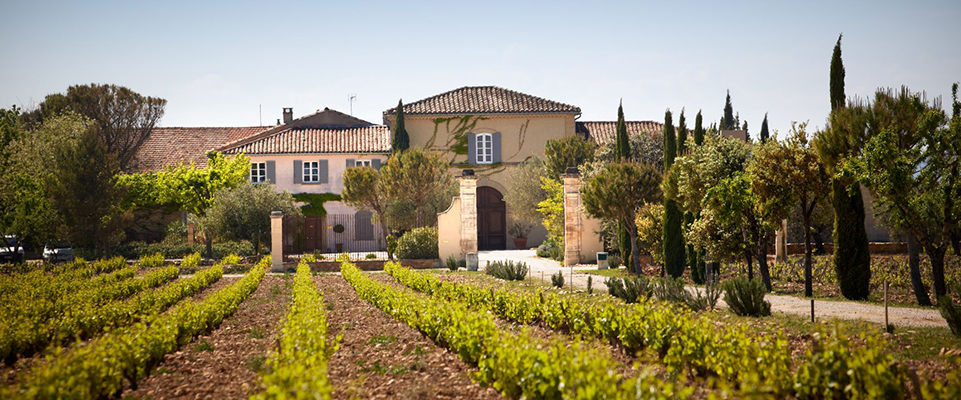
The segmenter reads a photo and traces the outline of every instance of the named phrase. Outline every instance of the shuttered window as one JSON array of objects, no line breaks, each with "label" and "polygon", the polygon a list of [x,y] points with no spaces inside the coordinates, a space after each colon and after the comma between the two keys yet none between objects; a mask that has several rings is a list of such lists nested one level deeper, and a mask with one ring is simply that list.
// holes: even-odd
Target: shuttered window
[{"label": "shuttered window", "polygon": [[250,168],[250,175],[249,173],[250,182],[255,184],[262,183],[267,181],[267,162],[252,162]]},{"label": "shuttered window", "polygon": [[318,161],[303,161],[303,183],[316,183],[320,181],[320,169]]},{"label": "shuttered window", "polygon": [[488,133],[475,134],[476,146],[476,164],[489,164],[493,163],[493,135]]}]

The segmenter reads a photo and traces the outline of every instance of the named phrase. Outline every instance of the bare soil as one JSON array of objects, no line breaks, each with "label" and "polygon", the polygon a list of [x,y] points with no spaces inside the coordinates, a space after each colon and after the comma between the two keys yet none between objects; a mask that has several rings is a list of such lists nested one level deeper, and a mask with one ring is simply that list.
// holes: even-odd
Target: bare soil
[{"label": "bare soil", "polygon": [[346,281],[338,275],[321,275],[314,278],[323,292],[328,314],[329,329],[332,335],[338,333],[342,335],[340,346],[329,362],[329,378],[335,385],[334,399],[364,398],[369,399],[486,399],[501,398],[500,394],[492,388],[482,387],[470,379],[470,374],[477,370],[463,361],[455,354],[445,349],[406,324],[395,320],[359,297]]},{"label": "bare soil", "polygon": [[[222,323],[220,327],[208,335],[199,337],[176,352],[165,356],[164,361],[139,383],[137,389],[123,392],[124,397],[160,399],[244,399],[260,390],[261,379],[259,374],[265,366],[267,356],[275,343],[291,298],[291,280],[278,276],[266,276],[254,293],[242,303],[236,312]],[[237,279],[221,279],[220,283]],[[205,293],[213,293],[208,289]]]}]

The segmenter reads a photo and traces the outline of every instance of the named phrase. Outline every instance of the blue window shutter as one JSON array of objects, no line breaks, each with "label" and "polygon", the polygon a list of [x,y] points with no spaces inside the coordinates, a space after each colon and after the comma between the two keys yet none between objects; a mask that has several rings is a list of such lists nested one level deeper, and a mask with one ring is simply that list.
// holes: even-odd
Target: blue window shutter
[{"label": "blue window shutter", "polygon": [[294,160],[293,165],[294,171],[293,178],[295,184],[299,184],[303,183],[303,164],[301,160]]},{"label": "blue window shutter", "polygon": [[319,183],[329,183],[328,174],[328,160],[319,160]]},{"label": "blue window shutter", "polygon": [[266,161],[266,174],[267,182],[272,184],[276,184],[276,174],[275,161]]},{"label": "blue window shutter", "polygon": [[501,163],[501,132],[493,132],[492,135],[492,163]]},{"label": "blue window shutter", "polygon": [[468,155],[468,161],[467,163],[472,165],[476,163],[476,135],[473,133],[467,133]]},{"label": "blue window shutter", "polygon": [[381,167],[381,160],[378,158],[373,158],[371,164],[374,169],[378,171]]},{"label": "blue window shutter", "polygon": [[354,167],[355,165],[355,159],[347,159],[346,162],[346,166],[347,168]]}]

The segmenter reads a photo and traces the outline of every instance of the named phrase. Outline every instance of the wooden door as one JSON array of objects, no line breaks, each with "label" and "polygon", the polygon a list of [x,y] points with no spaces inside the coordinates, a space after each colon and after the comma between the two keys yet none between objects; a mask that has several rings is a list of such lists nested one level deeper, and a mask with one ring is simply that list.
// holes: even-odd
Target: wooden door
[{"label": "wooden door", "polygon": [[304,242],[304,252],[311,252],[318,249],[323,249],[323,236],[325,225],[324,217],[310,216],[305,217]]},{"label": "wooden door", "polygon": [[500,192],[493,188],[484,186],[477,189],[478,231],[478,250],[502,250],[506,249],[507,230],[506,225],[506,205]]}]

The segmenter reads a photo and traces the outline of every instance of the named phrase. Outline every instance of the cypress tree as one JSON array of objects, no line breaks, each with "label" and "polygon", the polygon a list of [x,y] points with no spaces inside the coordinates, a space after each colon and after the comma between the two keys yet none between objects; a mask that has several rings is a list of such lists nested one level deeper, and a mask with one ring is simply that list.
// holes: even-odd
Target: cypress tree
[{"label": "cypress tree", "polygon": [[[705,283],[705,252],[702,250],[696,250],[690,245],[688,248],[689,265],[691,269],[691,276],[693,281],[697,284],[701,284]],[[703,126],[703,119],[700,109],[695,118],[695,125],[693,133],[693,137],[695,145],[699,146],[703,144],[705,135],[705,130]],[[685,223],[689,224],[699,217],[699,213],[689,214],[691,218]]]},{"label": "cypress tree", "polygon": [[[870,257],[867,234],[864,222],[865,215],[864,206],[859,184],[846,182],[839,179],[832,179],[832,203],[835,213],[834,229],[833,233],[834,247],[833,263],[842,295],[849,299],[866,299],[869,293],[870,269]],[[845,72],[841,55],[841,34],[834,48],[830,68],[830,96],[832,112],[844,107],[845,98],[844,85]],[[814,293],[805,293],[808,297]]]},{"label": "cypress tree", "polygon": [[747,120],[745,120],[742,125],[741,129],[745,131],[745,138],[746,142],[750,143],[751,141],[751,137],[748,128],[748,124]]},{"label": "cypress tree", "polygon": [[[683,215],[675,201],[665,199],[665,211],[663,224],[664,268],[666,273],[673,277],[680,277],[684,271],[686,260],[683,236],[681,228]],[[664,139],[664,168],[666,174],[670,169],[677,155],[676,133],[673,125],[671,113],[669,109],[665,114],[665,119],[663,135]]]},{"label": "cypress tree", "polygon": [[[622,162],[630,158],[630,147],[623,110],[622,103],[618,106],[618,113],[615,133],[616,157],[618,161]],[[641,272],[634,270],[634,263],[632,258],[630,233],[620,220],[618,223],[618,249],[625,264],[629,272],[636,273]]]},{"label": "cypress tree", "polygon": [[700,109],[696,116],[695,122],[694,133],[693,131],[694,141],[695,145],[699,145],[703,144],[704,139],[705,135],[705,130],[703,124],[702,111],[701,113]]},{"label": "cypress tree", "polygon": [[682,111],[680,115],[677,130],[677,156],[683,156],[686,152],[686,143],[688,134],[688,130],[686,124],[685,112],[682,107]]},{"label": "cypress tree", "polygon": [[402,100],[399,100],[397,108],[397,116],[393,128],[393,133],[391,150],[393,154],[397,154],[409,148],[410,144],[409,134],[406,130],[404,122],[404,113]]},{"label": "cypress tree", "polygon": [[723,114],[720,125],[719,130],[732,130],[737,128],[735,124],[734,114],[729,89],[727,92]]},{"label": "cypress tree", "polygon": [[766,113],[762,122],[762,124],[760,130],[760,139],[761,143],[765,143],[768,139],[769,137],[768,118],[767,113]]}]

